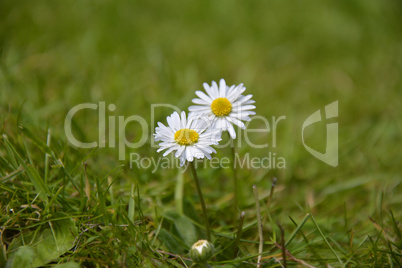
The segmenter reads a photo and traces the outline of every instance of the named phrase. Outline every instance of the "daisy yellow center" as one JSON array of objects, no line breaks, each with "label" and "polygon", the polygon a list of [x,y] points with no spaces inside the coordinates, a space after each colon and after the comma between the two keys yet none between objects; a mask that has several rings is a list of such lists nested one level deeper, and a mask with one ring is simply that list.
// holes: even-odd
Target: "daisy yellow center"
[{"label": "daisy yellow center", "polygon": [[191,145],[197,142],[199,138],[199,134],[194,130],[190,129],[185,128],[187,129],[181,129],[175,132],[177,133],[174,134],[174,138],[177,143],[181,145]]},{"label": "daisy yellow center", "polygon": [[232,105],[228,99],[226,98],[218,98],[214,100],[211,105],[212,112],[217,116],[225,116],[229,115],[232,109]]}]

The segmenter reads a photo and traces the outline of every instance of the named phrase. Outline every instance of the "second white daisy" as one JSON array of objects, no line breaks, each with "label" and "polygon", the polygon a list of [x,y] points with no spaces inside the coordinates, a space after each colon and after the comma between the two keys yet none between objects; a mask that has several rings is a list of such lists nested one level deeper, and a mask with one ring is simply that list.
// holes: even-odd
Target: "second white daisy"
[{"label": "second white daisy", "polygon": [[159,152],[165,150],[163,157],[176,150],[175,157],[180,159],[180,166],[183,166],[186,160],[192,162],[194,158],[200,159],[205,157],[209,159],[211,158],[211,153],[216,153],[215,149],[212,148],[211,145],[217,145],[221,139],[221,131],[210,127],[210,124],[204,120],[200,119],[186,119],[186,113],[183,111],[180,118],[179,113],[175,112],[172,115],[167,117],[168,127],[158,121],[158,126],[155,130],[155,141],[161,141],[160,148],[156,151]]},{"label": "second white daisy", "polygon": [[250,111],[256,108],[253,104],[255,101],[251,99],[253,95],[242,95],[246,88],[241,84],[228,87],[224,79],[220,79],[219,87],[215,81],[212,81],[211,87],[206,83],[203,84],[205,90],[207,94],[201,91],[196,91],[196,95],[199,97],[192,100],[196,105],[189,107],[190,117],[196,117],[200,118],[207,117],[212,123],[212,127],[223,131],[227,129],[232,139],[236,139],[236,134],[233,123],[243,129],[246,128],[243,121],[250,121],[250,115],[255,115],[255,111]]}]

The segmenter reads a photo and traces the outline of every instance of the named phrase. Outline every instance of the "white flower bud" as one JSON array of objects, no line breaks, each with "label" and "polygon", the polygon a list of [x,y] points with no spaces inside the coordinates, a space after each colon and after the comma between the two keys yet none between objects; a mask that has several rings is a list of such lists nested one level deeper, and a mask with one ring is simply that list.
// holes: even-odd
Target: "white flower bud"
[{"label": "white flower bud", "polygon": [[199,240],[191,247],[190,254],[191,259],[196,263],[203,263],[207,261],[212,257],[213,253],[213,244],[206,240]]}]

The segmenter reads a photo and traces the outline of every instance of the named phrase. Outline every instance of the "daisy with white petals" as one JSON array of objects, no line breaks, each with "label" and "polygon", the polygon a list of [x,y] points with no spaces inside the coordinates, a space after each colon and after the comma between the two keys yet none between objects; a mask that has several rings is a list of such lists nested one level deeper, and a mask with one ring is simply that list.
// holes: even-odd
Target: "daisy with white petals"
[{"label": "daisy with white petals", "polygon": [[201,118],[206,116],[212,122],[212,127],[223,131],[227,129],[232,139],[236,139],[236,134],[233,123],[243,129],[247,128],[242,121],[250,121],[250,115],[255,115],[255,111],[250,111],[256,108],[253,104],[255,101],[251,99],[252,95],[242,95],[246,88],[241,84],[237,85],[227,86],[225,80],[221,78],[219,85],[213,80],[211,86],[206,83],[203,84],[205,90],[207,94],[201,91],[196,91],[196,95],[199,97],[192,100],[195,105],[189,107],[190,117],[199,117]]},{"label": "daisy with white petals", "polygon": [[166,126],[159,122],[155,130],[155,141],[161,141],[160,146],[157,152],[166,150],[163,155],[164,157],[175,150],[175,157],[180,159],[180,166],[184,165],[185,161],[192,162],[194,158],[201,159],[205,157],[209,159],[211,158],[211,153],[216,153],[215,149],[212,148],[211,145],[217,145],[221,138],[221,131],[218,129],[210,128],[210,123],[204,120],[192,118],[186,119],[186,113],[183,111],[180,118],[179,113],[175,112],[172,115],[167,117],[168,126]]},{"label": "daisy with white petals", "polygon": [[158,126],[155,130],[155,141],[161,141],[158,152],[166,150],[163,155],[164,157],[175,150],[175,157],[180,159],[180,166],[183,166],[186,160],[189,162],[189,165],[192,172],[197,190],[199,196],[204,217],[207,239],[210,240],[210,230],[206,207],[201,190],[200,185],[193,161],[194,158],[201,159],[205,157],[209,159],[211,158],[211,153],[216,153],[215,149],[212,148],[211,145],[217,145],[221,138],[221,130],[212,128],[210,122],[202,119],[186,118],[186,113],[182,112],[180,117],[176,111],[172,115],[167,117],[168,127],[158,121]]}]

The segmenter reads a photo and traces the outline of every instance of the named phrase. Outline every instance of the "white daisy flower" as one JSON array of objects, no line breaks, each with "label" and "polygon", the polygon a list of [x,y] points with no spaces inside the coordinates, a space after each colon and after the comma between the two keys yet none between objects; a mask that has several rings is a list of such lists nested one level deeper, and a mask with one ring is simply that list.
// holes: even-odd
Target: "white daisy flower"
[{"label": "white daisy flower", "polygon": [[248,96],[241,95],[246,89],[243,84],[227,86],[225,80],[221,78],[219,88],[215,81],[213,81],[210,87],[206,82],[203,85],[207,94],[201,91],[196,91],[196,95],[199,97],[192,100],[196,105],[189,107],[190,117],[206,117],[212,121],[212,127],[223,131],[227,129],[232,139],[236,139],[236,134],[233,123],[243,129],[247,128],[242,121],[250,121],[250,115],[255,115],[255,112],[250,110],[257,108],[252,104],[256,101],[251,100],[252,95],[246,95]]},{"label": "white daisy flower", "polygon": [[176,150],[175,157],[180,159],[180,166],[184,166],[185,160],[192,162],[194,158],[201,159],[205,157],[211,160],[211,153],[217,153],[210,145],[217,145],[221,138],[221,131],[210,127],[210,123],[206,122],[205,120],[192,118],[186,119],[186,113],[183,111],[180,118],[179,113],[175,112],[172,115],[167,117],[168,127],[158,121],[158,126],[155,130],[155,141],[161,141],[160,148],[156,151],[159,152],[165,150],[163,157]]}]

